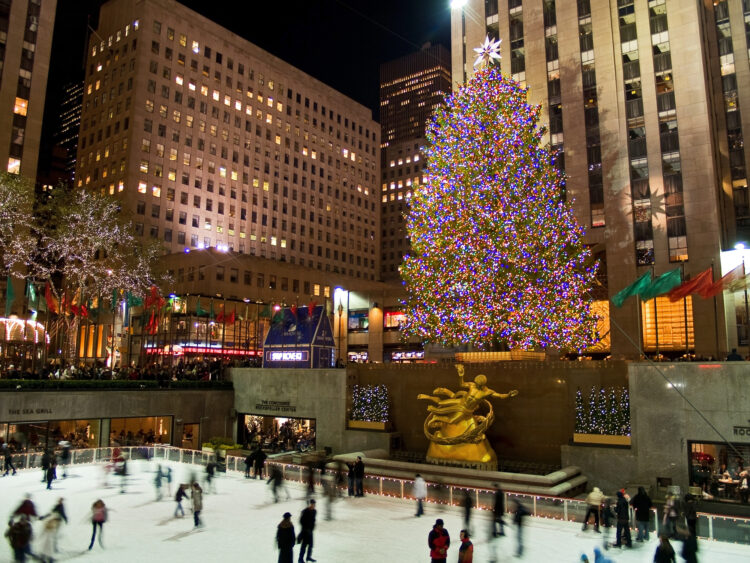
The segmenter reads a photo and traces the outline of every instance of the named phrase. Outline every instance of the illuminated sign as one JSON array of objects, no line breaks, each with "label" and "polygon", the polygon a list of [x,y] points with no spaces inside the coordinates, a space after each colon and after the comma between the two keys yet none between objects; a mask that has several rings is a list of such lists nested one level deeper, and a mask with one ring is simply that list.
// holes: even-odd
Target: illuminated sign
[{"label": "illuminated sign", "polygon": [[308,351],[268,351],[266,357],[267,361],[282,362],[299,362],[308,360]]}]

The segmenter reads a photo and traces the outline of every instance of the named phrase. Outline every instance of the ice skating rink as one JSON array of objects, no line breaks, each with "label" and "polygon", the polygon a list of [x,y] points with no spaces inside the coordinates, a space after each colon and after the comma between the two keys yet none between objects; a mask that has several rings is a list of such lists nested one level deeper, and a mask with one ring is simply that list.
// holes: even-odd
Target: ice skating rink
[{"label": "ice skating rink", "polygon": [[[215,481],[216,493],[204,494],[203,527],[194,532],[189,500],[183,502],[186,512],[185,518],[173,518],[175,484],[188,482],[191,472],[203,479],[203,467],[168,463],[173,471],[172,495],[163,487],[163,500],[156,502],[154,483],[157,461],[129,461],[129,475],[125,494],[120,494],[120,478],[110,475],[105,486],[101,465],[72,466],[67,479],[55,481],[49,492],[41,481],[42,471],[37,469],[21,471],[16,475],[0,478],[0,515],[7,520],[26,494],[30,494],[39,515],[47,514],[60,496],[64,498],[69,521],[60,531],[58,561],[117,562],[202,562],[227,563],[235,561],[275,563],[279,554],[275,547],[275,532],[284,512],[292,512],[295,529],[299,532],[299,515],[306,503],[305,487],[300,483],[286,482],[291,498],[274,504],[269,488],[263,481],[246,479],[239,473],[220,474]],[[318,516],[314,539],[313,557],[320,563],[428,563],[427,536],[436,518],[442,518],[452,538],[447,561],[457,561],[463,517],[459,507],[442,508],[427,503],[424,517],[414,518],[415,506],[412,501],[369,495],[362,498],[343,498],[333,504],[333,520],[325,521],[325,502],[320,491],[316,493]],[[593,548],[601,543],[601,536],[592,531],[582,532],[579,524],[528,517],[524,533],[526,549],[521,560],[514,557],[516,542],[515,527],[506,528],[507,535],[489,544],[487,538],[489,519],[485,511],[474,511],[472,521],[475,562],[482,563],[493,560],[491,553],[496,552],[496,561],[577,562],[585,552],[593,563]],[[699,545],[699,560],[704,563],[750,562],[750,546],[703,541]],[[100,497],[109,509],[109,520],[104,526],[104,550],[96,543],[92,551],[87,550],[91,532],[90,507]],[[652,536],[651,540],[626,551],[610,550],[606,555],[617,562],[651,562],[658,541]],[[13,558],[7,539],[3,538],[0,562],[11,562]],[[34,533],[37,538],[41,532],[41,522],[34,522]],[[680,543],[672,542],[680,562]]]}]

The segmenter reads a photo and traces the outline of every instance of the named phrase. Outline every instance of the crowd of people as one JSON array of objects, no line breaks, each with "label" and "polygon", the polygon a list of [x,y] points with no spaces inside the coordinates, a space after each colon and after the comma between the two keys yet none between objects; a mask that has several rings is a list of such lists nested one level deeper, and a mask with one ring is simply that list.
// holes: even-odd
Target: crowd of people
[{"label": "crowd of people", "polygon": [[151,364],[143,367],[127,366],[110,368],[98,362],[92,365],[77,365],[63,362],[57,363],[50,363],[40,366],[34,371],[30,368],[23,370],[11,364],[6,369],[0,369],[0,379],[41,380],[152,380],[162,382],[184,380],[201,381],[213,381],[222,380],[225,368],[233,366],[232,360],[223,359],[206,360],[181,358],[171,365],[161,364]]},{"label": "crowd of people", "polygon": [[303,452],[315,449],[316,432],[314,427],[307,427],[291,420],[287,420],[280,425],[270,425],[262,426],[253,421],[245,426],[245,449],[252,449],[260,448],[273,453],[298,451]]},{"label": "crowd of people", "polygon": [[[655,505],[643,486],[639,487],[637,494],[630,498],[625,489],[616,491],[615,500],[605,495],[597,486],[586,497],[587,510],[585,514],[582,529],[585,531],[593,517],[594,531],[602,534],[602,546],[605,551],[611,548],[632,548],[631,524],[631,510],[635,520],[637,533],[635,541],[639,543],[649,542],[649,531],[651,512]],[[657,524],[659,542],[652,560],[656,563],[671,563],[675,561],[675,550],[670,540],[676,540],[682,542],[680,553],[683,559],[690,563],[697,562],[698,545],[697,540],[697,500],[692,494],[687,494],[682,498],[670,493],[665,500],[661,522]],[[605,563],[609,561],[601,553],[599,548],[595,561]],[[616,527],[615,543],[610,543],[609,538],[611,527]],[[584,554],[581,561],[590,561]]]}]

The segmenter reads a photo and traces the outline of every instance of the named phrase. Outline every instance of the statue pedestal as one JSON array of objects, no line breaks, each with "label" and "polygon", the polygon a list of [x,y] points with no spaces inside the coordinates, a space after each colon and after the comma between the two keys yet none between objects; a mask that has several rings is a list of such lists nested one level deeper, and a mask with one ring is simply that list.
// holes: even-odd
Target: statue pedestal
[{"label": "statue pedestal", "polygon": [[447,466],[459,467],[490,471],[497,471],[497,457],[489,443],[486,439],[476,444],[468,443],[469,444],[442,445],[431,442],[426,455],[426,461],[433,464]]}]

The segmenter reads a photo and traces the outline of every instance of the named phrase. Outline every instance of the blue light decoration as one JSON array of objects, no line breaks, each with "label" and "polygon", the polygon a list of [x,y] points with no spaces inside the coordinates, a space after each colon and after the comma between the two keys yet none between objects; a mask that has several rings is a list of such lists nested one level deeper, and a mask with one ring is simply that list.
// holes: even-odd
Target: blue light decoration
[{"label": "blue light decoration", "polygon": [[447,99],[447,103],[437,109],[428,128],[427,165],[424,182],[416,186],[408,205],[407,226],[412,248],[400,271],[406,293],[404,304],[407,315],[405,334],[445,345],[470,344],[479,349],[501,342],[512,348],[555,348],[565,350],[582,350],[598,339],[589,290],[595,279],[596,265],[582,242],[584,230],[576,220],[570,203],[563,198],[565,177],[554,165],[554,158],[541,143],[546,130],[538,124],[542,107],[528,104],[526,89],[502,74],[495,65],[479,70],[468,83]]}]

